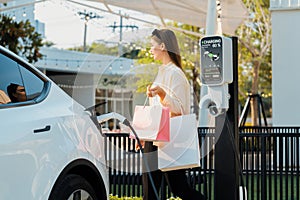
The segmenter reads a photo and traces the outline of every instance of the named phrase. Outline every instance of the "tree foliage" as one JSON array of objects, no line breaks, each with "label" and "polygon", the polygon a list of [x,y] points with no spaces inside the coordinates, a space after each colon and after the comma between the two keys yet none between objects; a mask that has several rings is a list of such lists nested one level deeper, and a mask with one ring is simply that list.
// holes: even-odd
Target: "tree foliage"
[{"label": "tree foliage", "polygon": [[118,54],[118,47],[116,46],[108,46],[104,44],[100,43],[93,42],[89,48],[88,49],[89,52],[91,53],[95,53],[109,55],[117,56]]},{"label": "tree foliage", "polygon": [[40,49],[43,45],[41,35],[35,31],[35,28],[30,24],[29,20],[18,22],[14,21],[12,18],[5,15],[0,15],[0,30],[1,28],[0,37],[0,45],[4,46],[13,52],[24,57],[31,63],[38,61],[38,59],[42,58],[42,54],[40,53]]},{"label": "tree foliage", "polygon": [[[247,92],[253,95],[262,94],[266,97],[271,98],[271,80],[272,76],[271,69],[271,19],[269,9],[269,1],[265,0],[243,0],[250,13],[250,18],[246,20],[244,24],[239,27],[237,33],[239,40],[239,92],[241,101],[247,99]],[[258,114],[257,107],[258,102],[255,97],[251,102],[251,113],[252,125],[257,125]]]},{"label": "tree foliage", "polygon": [[137,90],[135,90],[139,93],[145,93],[146,91],[147,86],[152,84],[158,70],[158,66],[160,65],[160,61],[155,61],[151,53],[150,52],[150,35],[149,38],[145,38],[146,42],[142,42],[138,45],[141,47],[138,55],[137,55],[135,63],[136,81],[135,86],[136,84]]}]

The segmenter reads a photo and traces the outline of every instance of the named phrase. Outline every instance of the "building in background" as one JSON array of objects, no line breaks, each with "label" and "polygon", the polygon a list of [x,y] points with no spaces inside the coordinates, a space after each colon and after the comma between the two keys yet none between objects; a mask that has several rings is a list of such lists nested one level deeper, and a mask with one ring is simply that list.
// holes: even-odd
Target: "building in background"
[{"label": "building in background", "polygon": [[34,5],[35,0],[13,0],[15,1],[10,1],[5,4],[7,5],[1,4],[0,5],[0,9],[2,10],[1,14],[5,14],[5,15],[9,16],[18,22],[26,20],[29,20],[32,26],[34,26],[37,32],[41,34],[44,39],[45,35],[45,24],[35,19],[35,14],[34,16],[35,10],[35,3]]},{"label": "building in background", "polygon": [[272,100],[273,126],[300,126],[300,107],[299,105],[300,99],[298,82],[300,69],[299,58],[299,52],[300,42],[299,38],[300,32],[300,27],[297,23],[300,19],[300,0],[288,0],[284,1],[280,0],[270,0],[270,7],[272,22],[272,96]]},{"label": "building in background", "polygon": [[108,102],[98,109],[99,113],[115,112],[120,113],[129,118],[132,114],[133,102],[133,97],[135,92],[134,85],[131,84],[134,77],[133,64],[133,60],[125,58],[113,56],[88,53],[64,50],[53,48],[42,47],[41,52],[45,57],[34,64],[37,68],[41,70],[71,96],[85,107],[89,107],[105,101]]},{"label": "building in background", "polygon": [[[97,111],[100,113],[115,112],[119,113],[130,119],[132,118],[133,102],[135,90],[129,82],[132,78],[134,73],[132,69],[133,65],[133,60],[114,56],[94,54],[82,52],[71,51],[48,47],[44,47],[40,49],[43,56],[43,58],[34,64],[38,69],[42,71],[55,82],[64,90],[77,101],[87,108],[101,102],[107,102],[104,105],[99,107]],[[18,0],[16,1],[9,1],[5,7],[2,3],[1,6],[2,14],[5,14],[11,17],[17,21],[29,20],[31,23],[42,36],[45,37],[45,25],[37,20],[36,21],[34,13],[35,5],[35,0]],[[116,123],[114,123],[114,128],[116,128]]]}]

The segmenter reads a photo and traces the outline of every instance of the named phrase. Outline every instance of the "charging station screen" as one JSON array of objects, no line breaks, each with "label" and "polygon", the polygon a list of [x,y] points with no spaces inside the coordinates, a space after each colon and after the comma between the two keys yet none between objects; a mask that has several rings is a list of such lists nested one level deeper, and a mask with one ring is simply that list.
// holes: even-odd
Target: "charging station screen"
[{"label": "charging station screen", "polygon": [[212,37],[208,37],[202,38],[201,43],[200,41],[201,49],[201,82],[204,84],[221,84],[223,81],[223,69],[222,46],[222,38],[218,36],[214,36]]}]

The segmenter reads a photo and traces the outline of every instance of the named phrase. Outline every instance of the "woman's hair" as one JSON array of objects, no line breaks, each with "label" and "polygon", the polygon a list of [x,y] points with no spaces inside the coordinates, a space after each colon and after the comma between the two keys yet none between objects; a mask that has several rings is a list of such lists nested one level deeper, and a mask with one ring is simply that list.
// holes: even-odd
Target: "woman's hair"
[{"label": "woman's hair", "polygon": [[16,91],[19,85],[17,84],[11,83],[11,84],[7,86],[7,91],[8,95],[11,100],[11,102],[18,102],[18,99],[12,94],[16,93]]},{"label": "woman's hair", "polygon": [[159,43],[159,44],[164,43],[167,51],[173,63],[182,69],[181,59],[179,47],[176,36],[175,36],[174,32],[168,29],[159,29],[161,30],[155,29],[152,33],[152,38]]}]

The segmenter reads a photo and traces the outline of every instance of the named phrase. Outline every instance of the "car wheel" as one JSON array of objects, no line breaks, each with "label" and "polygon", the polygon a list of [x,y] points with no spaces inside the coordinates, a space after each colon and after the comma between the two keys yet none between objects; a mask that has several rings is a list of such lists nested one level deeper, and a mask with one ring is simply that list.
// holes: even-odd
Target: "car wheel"
[{"label": "car wheel", "polygon": [[93,188],[88,181],[87,181],[82,177],[78,175],[70,174],[72,175],[68,175],[59,182],[55,187],[53,191],[50,196],[49,200],[98,200],[97,196]]}]

